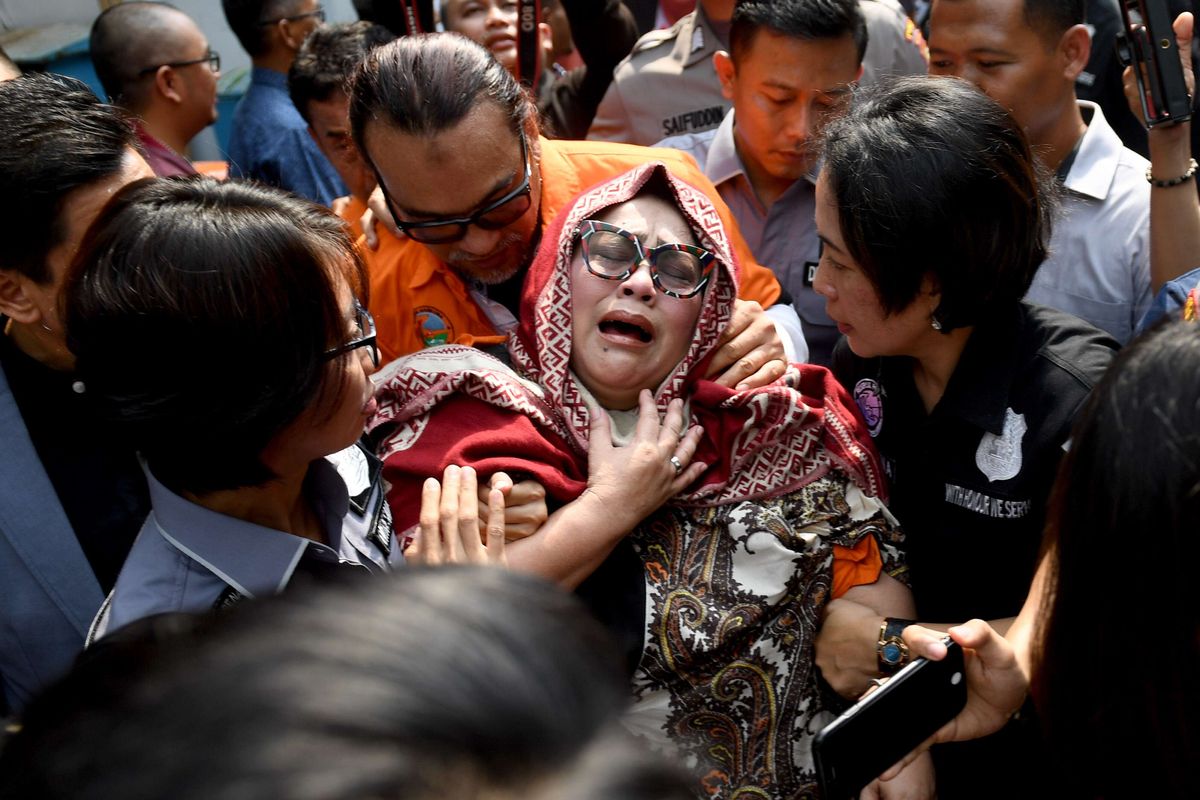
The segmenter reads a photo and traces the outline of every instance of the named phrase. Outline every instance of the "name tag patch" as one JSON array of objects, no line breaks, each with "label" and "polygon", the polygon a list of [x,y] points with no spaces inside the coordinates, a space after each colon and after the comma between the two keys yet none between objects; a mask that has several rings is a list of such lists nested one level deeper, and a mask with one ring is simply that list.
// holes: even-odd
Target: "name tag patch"
[{"label": "name tag patch", "polygon": [[1028,515],[1032,503],[1028,500],[1010,500],[991,496],[960,486],[946,483],[945,488],[945,501],[949,503],[982,515],[998,519],[1019,519]]},{"label": "name tag patch", "polygon": [[812,288],[814,284],[817,273],[819,262],[811,261],[806,261],[804,264],[803,283],[808,288]]}]

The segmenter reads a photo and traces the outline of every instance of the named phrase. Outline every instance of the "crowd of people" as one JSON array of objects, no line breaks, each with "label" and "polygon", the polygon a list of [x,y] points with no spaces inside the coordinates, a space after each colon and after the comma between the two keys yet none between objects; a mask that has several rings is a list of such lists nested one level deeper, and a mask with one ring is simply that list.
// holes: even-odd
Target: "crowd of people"
[{"label": "crowd of people", "polygon": [[[412,33],[428,3],[357,2],[361,21],[328,25],[318,0],[222,0],[223,17],[254,65],[219,176],[198,174],[187,143],[214,120],[221,60],[194,19],[166,2],[113,3],[94,20],[89,48],[106,100],[73,79],[0,61],[0,441],[0,683],[8,733],[0,748],[0,796],[18,798],[674,798],[822,797],[812,741],[827,722],[917,657],[943,658],[948,636],[966,648],[967,707],[928,741],[861,791],[863,799],[1190,796],[1200,748],[1200,618],[1188,574],[1200,508],[1200,211],[1190,121],[1144,126],[1136,76],[1109,54],[1121,22],[1114,0],[702,0],[695,2],[441,0],[436,33]],[[1179,66],[1192,92],[1193,17],[1187,4],[1167,1]]]}]

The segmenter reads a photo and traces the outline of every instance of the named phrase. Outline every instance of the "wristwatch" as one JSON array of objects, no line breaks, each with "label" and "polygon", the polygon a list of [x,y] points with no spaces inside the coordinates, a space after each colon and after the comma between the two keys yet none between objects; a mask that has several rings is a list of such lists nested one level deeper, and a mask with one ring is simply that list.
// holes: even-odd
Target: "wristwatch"
[{"label": "wristwatch", "polygon": [[916,622],[912,620],[895,618],[885,618],[880,627],[880,633],[876,648],[879,671],[887,676],[893,674],[910,661],[910,651],[902,636],[903,629]]}]

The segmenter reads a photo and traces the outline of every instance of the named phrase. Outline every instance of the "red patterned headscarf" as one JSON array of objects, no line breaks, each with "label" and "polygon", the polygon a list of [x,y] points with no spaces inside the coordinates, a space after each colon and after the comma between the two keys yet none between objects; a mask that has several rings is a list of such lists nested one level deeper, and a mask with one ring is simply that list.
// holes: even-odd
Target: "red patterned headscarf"
[{"label": "red patterned headscarf", "polygon": [[884,484],[875,453],[856,406],[826,368],[793,364],[780,380],[759,389],[735,392],[703,378],[729,320],[737,293],[738,265],[709,196],[672,176],[662,164],[652,162],[586,191],[545,230],[540,249],[527,275],[521,302],[521,325],[508,342],[513,368],[470,348],[452,346],[428,349],[393,363],[379,376],[379,410],[368,424],[392,487],[389,496],[399,532],[416,525],[422,481],[450,464],[471,465],[483,476],[502,470],[518,478],[528,475],[545,485],[549,496],[562,503],[574,499],[586,487],[590,407],[570,366],[572,321],[571,268],[578,225],[609,207],[631,200],[656,176],[664,182],[699,243],[716,256],[717,263],[706,289],[689,350],[654,393],[660,414],[676,396],[687,399],[692,422],[703,425],[704,437],[694,458],[711,465],[694,484],[669,502],[681,506],[709,506],[788,493],[836,468],[868,494],[883,498]]}]

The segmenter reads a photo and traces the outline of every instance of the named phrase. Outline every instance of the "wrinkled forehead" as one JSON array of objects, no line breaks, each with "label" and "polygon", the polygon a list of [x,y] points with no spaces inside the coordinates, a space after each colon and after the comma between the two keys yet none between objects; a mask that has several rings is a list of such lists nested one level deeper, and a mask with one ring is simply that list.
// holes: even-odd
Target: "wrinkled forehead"
[{"label": "wrinkled forehead", "polygon": [[649,247],[668,242],[697,245],[697,239],[689,223],[681,211],[674,203],[656,195],[643,193],[630,200],[602,209],[594,218],[617,226],[637,236]]}]

